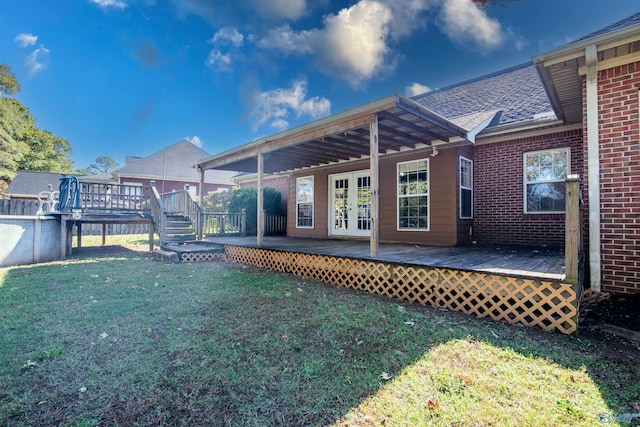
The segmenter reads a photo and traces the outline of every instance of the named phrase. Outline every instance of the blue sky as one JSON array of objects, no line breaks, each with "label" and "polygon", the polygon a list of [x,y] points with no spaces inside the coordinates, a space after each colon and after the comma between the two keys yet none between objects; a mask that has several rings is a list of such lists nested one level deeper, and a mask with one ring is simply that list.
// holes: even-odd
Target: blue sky
[{"label": "blue sky", "polygon": [[72,143],[72,158],[77,168],[86,167],[98,157],[107,154],[123,165],[125,155],[145,156],[187,137],[212,155],[258,138],[395,93],[408,95],[453,84],[529,61],[533,55],[548,51],[639,11],[640,5],[636,0],[518,0],[478,10],[469,0],[99,0],[1,0],[0,5],[0,63],[7,63],[23,86],[17,98],[29,107],[39,126]]}]

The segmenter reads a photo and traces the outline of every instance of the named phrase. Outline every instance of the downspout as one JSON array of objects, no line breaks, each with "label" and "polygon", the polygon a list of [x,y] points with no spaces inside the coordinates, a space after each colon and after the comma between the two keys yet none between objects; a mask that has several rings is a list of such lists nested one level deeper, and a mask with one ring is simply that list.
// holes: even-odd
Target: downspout
[{"label": "downspout", "polygon": [[589,253],[590,275],[590,287],[593,292],[601,292],[601,249],[600,226],[600,165],[599,158],[598,91],[597,49],[595,45],[585,48],[586,70],[586,91],[587,137],[588,141],[587,150],[588,180],[589,224]]}]

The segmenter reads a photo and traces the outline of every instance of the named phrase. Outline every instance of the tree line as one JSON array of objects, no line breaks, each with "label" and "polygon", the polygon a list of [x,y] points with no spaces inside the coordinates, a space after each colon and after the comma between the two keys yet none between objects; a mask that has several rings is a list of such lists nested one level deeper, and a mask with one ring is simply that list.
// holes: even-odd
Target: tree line
[{"label": "tree line", "polygon": [[7,64],[0,64],[0,153],[0,195],[4,191],[18,170],[69,173],[73,171],[73,161],[69,158],[71,151],[71,146],[68,141],[38,127],[35,118],[30,114],[29,109],[14,97],[22,88]]},{"label": "tree line", "polygon": [[7,64],[0,64],[0,153],[0,195],[2,195],[19,170],[39,172],[72,173],[80,175],[92,175],[110,172],[120,167],[116,161],[107,156],[100,156],[88,168],[74,170],[73,162],[70,158],[71,152],[71,145],[69,141],[54,135],[49,131],[39,128],[36,124],[36,120],[30,113],[28,108],[14,97],[21,89],[21,85]]}]

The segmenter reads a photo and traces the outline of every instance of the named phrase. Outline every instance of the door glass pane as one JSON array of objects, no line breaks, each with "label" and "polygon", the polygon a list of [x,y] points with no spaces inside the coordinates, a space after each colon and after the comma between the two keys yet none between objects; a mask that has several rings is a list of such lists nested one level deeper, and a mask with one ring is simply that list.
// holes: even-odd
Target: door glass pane
[{"label": "door glass pane", "polygon": [[363,177],[358,177],[357,190],[358,217],[357,226],[358,230],[370,230],[371,226],[370,216],[371,218],[370,195],[370,177],[367,176]]},{"label": "door glass pane", "polygon": [[349,179],[336,179],[335,182],[334,194],[335,210],[335,215],[334,230],[345,230],[348,228],[349,190]]}]

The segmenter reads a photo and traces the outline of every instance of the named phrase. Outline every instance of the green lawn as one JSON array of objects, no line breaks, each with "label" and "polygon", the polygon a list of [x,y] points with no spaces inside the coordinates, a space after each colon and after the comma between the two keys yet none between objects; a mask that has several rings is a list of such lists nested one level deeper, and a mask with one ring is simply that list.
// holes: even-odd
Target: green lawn
[{"label": "green lawn", "polygon": [[[640,417],[628,422],[599,422],[600,414],[624,415],[640,412],[640,349],[637,344],[612,339],[600,340],[586,336],[569,336],[495,322],[358,292],[288,275],[272,273],[225,262],[169,265],[151,260],[145,252],[108,250],[104,255],[93,249],[63,262],[0,269],[0,426],[28,425],[105,426],[165,425],[222,426],[316,425],[397,426],[555,426],[640,425]],[[145,249],[146,242],[138,241],[133,249]],[[84,236],[83,246],[92,240]]]}]

